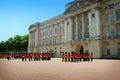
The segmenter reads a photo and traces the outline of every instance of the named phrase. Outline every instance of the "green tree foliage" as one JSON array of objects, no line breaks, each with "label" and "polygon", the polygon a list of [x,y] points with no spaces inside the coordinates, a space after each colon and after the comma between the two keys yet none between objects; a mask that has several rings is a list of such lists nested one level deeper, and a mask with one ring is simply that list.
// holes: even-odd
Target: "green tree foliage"
[{"label": "green tree foliage", "polygon": [[0,42],[0,52],[27,52],[28,44],[28,35],[22,35],[24,36],[17,35],[13,38],[11,37],[6,41],[5,42],[3,41]]},{"label": "green tree foliage", "polygon": [[28,45],[28,35],[23,35],[25,36],[21,37],[21,43],[22,49],[23,51],[27,51]]},{"label": "green tree foliage", "polygon": [[1,42],[0,43],[0,50],[1,52],[5,52],[6,50],[5,42],[3,41]]}]

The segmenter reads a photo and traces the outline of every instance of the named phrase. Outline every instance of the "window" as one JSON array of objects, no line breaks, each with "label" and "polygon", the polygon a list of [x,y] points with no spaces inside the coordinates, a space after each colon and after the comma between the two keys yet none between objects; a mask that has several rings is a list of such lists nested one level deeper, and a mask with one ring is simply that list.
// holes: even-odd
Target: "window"
[{"label": "window", "polygon": [[44,45],[44,40],[43,42],[43,47]]},{"label": "window", "polygon": [[118,42],[118,45],[120,45],[120,42]]},{"label": "window", "polygon": [[105,34],[106,38],[110,38],[110,31],[108,30],[106,30]]},{"label": "window", "polygon": [[112,54],[110,53],[110,49],[107,49],[107,55],[108,55]]},{"label": "window", "polygon": [[[89,19],[87,19],[86,24],[89,25]],[[87,27],[89,27],[88,25]]]},{"label": "window", "polygon": [[50,35],[52,35],[52,30],[50,30]]},{"label": "window", "polygon": [[119,7],[120,6],[120,2],[118,2],[114,4],[115,7]]},{"label": "window", "polygon": [[111,44],[107,43],[106,42],[106,46],[109,46]]},{"label": "window", "polygon": [[62,28],[61,26],[59,31],[61,34]]},{"label": "window", "polygon": [[53,27],[55,27],[55,24],[53,24]]},{"label": "window", "polygon": [[80,39],[82,39],[82,33],[80,33],[78,37]]},{"label": "window", "polygon": [[50,43],[48,41],[45,41],[45,46],[46,46]]},{"label": "window", "polygon": [[55,28],[55,34],[57,34],[57,28]]},{"label": "window", "polygon": [[48,36],[48,30],[47,32],[47,38]]},{"label": "window", "polygon": [[62,49],[62,47],[59,48]]},{"label": "window", "polygon": [[79,23],[79,30],[82,30],[82,20],[80,20]]},{"label": "window", "polygon": [[52,44],[52,40],[50,40],[50,46]]},{"label": "window", "polygon": [[54,44],[54,40],[52,38],[51,42],[52,46]]},{"label": "window", "polygon": [[56,39],[56,44],[60,43],[59,42],[59,39]]},{"label": "window", "polygon": [[120,11],[119,11],[117,12],[116,13],[116,21],[120,20]]},{"label": "window", "polygon": [[89,38],[89,32],[87,32],[87,38]]},{"label": "window", "polygon": [[89,32],[86,32],[85,37],[85,38],[89,38]]},{"label": "window", "polygon": [[60,25],[60,23],[57,23],[58,28]]},{"label": "window", "polygon": [[117,30],[117,36],[120,37],[120,27],[118,27]]},{"label": "window", "polygon": [[67,22],[67,27],[69,24],[69,22]]},{"label": "window", "polygon": [[92,14],[92,18],[95,18],[95,14]]},{"label": "window", "polygon": [[109,16],[107,14],[104,18],[104,22],[107,23],[108,23],[109,19]]},{"label": "window", "polygon": [[54,41],[54,44],[56,44],[56,38]]},{"label": "window", "polygon": [[120,55],[120,48],[118,48],[118,55]]}]

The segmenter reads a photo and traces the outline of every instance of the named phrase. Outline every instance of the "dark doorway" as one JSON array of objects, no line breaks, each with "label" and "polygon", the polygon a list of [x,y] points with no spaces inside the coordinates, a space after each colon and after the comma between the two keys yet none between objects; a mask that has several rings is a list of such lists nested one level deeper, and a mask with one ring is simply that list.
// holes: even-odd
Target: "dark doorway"
[{"label": "dark doorway", "polygon": [[53,51],[51,54],[52,58],[55,58],[57,53],[57,51]]},{"label": "dark doorway", "polygon": [[80,49],[80,54],[83,54],[84,52],[84,47],[82,45]]}]

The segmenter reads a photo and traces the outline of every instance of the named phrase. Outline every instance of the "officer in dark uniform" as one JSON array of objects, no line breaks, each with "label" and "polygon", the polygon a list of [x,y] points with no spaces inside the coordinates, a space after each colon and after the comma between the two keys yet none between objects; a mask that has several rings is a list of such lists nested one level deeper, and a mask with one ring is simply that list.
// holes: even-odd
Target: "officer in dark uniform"
[{"label": "officer in dark uniform", "polygon": [[92,51],[90,55],[91,61],[93,61],[93,55]]},{"label": "officer in dark uniform", "polygon": [[41,58],[41,54],[39,52],[38,57],[39,55],[39,62]]},{"label": "officer in dark uniform", "polygon": [[86,55],[86,61],[89,61],[89,52],[87,50]]},{"label": "officer in dark uniform", "polygon": [[52,55],[53,54],[49,53],[49,60],[51,60]]},{"label": "officer in dark uniform", "polygon": [[36,61],[36,53],[34,53],[34,61]]},{"label": "officer in dark uniform", "polygon": [[62,61],[64,61],[64,51],[62,54]]},{"label": "officer in dark uniform", "polygon": [[73,53],[74,62],[76,62],[76,58],[77,60],[76,56],[76,52]]},{"label": "officer in dark uniform", "polygon": [[71,62],[73,62],[74,55],[72,50],[71,55]]},{"label": "officer in dark uniform", "polygon": [[77,62],[79,62],[79,56],[78,51],[76,54]]},{"label": "officer in dark uniform", "polygon": [[68,54],[68,62],[70,62],[70,51]]},{"label": "officer in dark uniform", "polygon": [[67,52],[65,52],[65,57],[64,55],[65,59],[65,62],[67,62]]},{"label": "officer in dark uniform", "polygon": [[27,54],[25,53],[24,53],[24,57],[25,55],[24,59],[26,62],[27,58]]},{"label": "officer in dark uniform", "polygon": [[78,53],[79,59],[79,61],[81,61],[81,57],[82,58],[80,53]]},{"label": "officer in dark uniform", "polygon": [[31,59],[30,53],[29,52],[28,54],[29,62]]},{"label": "officer in dark uniform", "polygon": [[24,52],[22,55],[22,61],[24,61],[25,55],[24,57]]}]

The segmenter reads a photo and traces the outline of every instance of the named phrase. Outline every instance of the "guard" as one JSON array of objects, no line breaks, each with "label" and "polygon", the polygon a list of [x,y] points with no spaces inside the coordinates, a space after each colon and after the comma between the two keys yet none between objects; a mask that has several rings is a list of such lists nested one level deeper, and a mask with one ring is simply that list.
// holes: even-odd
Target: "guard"
[{"label": "guard", "polygon": [[93,60],[93,53],[91,51],[90,58],[92,62]]},{"label": "guard", "polygon": [[62,54],[62,61],[64,61],[64,51]]}]

